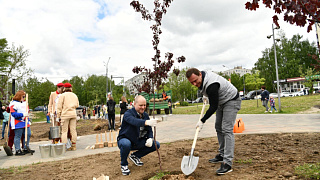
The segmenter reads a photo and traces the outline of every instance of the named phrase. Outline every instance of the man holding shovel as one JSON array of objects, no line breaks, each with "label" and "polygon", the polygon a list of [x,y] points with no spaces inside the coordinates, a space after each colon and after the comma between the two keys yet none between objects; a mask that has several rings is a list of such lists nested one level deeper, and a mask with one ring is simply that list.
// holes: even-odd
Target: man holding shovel
[{"label": "man holding shovel", "polygon": [[191,84],[199,88],[200,93],[208,97],[210,106],[201,120],[197,123],[196,127],[202,128],[207,119],[209,119],[216,111],[216,118],[215,127],[217,134],[219,145],[219,154],[214,158],[209,160],[210,163],[221,163],[220,168],[216,172],[217,174],[222,175],[232,171],[232,162],[234,155],[234,146],[235,146],[233,130],[236,117],[237,113],[240,109],[241,105],[241,101],[237,90],[231,83],[224,78],[210,71],[200,71],[195,68],[191,68],[186,71],[186,76]]},{"label": "man holding shovel", "polygon": [[[156,150],[155,144],[153,138],[153,134],[152,127],[156,126],[158,120],[150,120],[149,115],[145,112],[146,106],[146,99],[140,95],[135,98],[134,104],[134,108],[127,110],[124,114],[123,120],[121,125],[121,129],[117,138],[118,146],[120,150],[121,164],[121,170],[123,175],[129,175],[130,171],[128,167],[128,163],[127,158],[131,150],[138,150],[130,155],[129,158],[135,165],[139,166],[143,166],[143,162],[139,159],[150,153]],[[160,147],[160,143],[156,141],[157,146],[158,150]]]}]

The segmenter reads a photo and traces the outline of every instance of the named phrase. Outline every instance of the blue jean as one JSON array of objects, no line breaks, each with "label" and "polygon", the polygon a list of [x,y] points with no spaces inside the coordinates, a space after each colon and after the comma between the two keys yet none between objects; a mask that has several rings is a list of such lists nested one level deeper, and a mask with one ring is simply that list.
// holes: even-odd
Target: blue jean
[{"label": "blue jean", "polygon": [[8,124],[8,122],[3,122],[2,127],[2,138],[4,138],[5,129]]},{"label": "blue jean", "polygon": [[50,116],[48,115],[46,116],[47,120],[47,123],[50,123]]},{"label": "blue jean", "polygon": [[[25,128],[22,128],[18,129],[14,129],[15,134],[14,139],[14,143],[15,149],[16,151],[22,149],[20,148],[20,144],[21,136],[24,135],[25,135]],[[27,129],[27,143],[25,147],[26,150],[26,146],[29,147],[29,143],[31,135],[31,130],[29,126]],[[25,139],[23,139],[23,144],[25,144]]]},{"label": "blue jean", "polygon": [[276,112],[278,110],[274,107],[276,106],[271,106],[270,109],[271,113],[273,108]]},{"label": "blue jean", "polygon": [[[153,141],[152,147],[147,147],[145,146],[146,138],[145,140],[141,140],[138,145],[132,145],[131,141],[130,140],[126,138],[121,138],[123,139],[118,140],[118,146],[120,150],[121,164],[121,166],[125,166],[129,164],[128,163],[127,158],[131,150],[139,150],[133,153],[136,157],[141,158],[150,153],[156,150],[156,148],[154,143]],[[157,147],[158,149],[160,148],[160,144],[157,140]]]},{"label": "blue jean", "polygon": [[215,127],[219,144],[219,152],[220,154],[223,158],[224,163],[228,164],[228,165],[232,166],[232,162],[234,155],[234,151],[235,143],[233,130],[237,114],[241,107],[241,101],[239,97],[237,100],[231,100],[225,103],[226,104],[219,105],[217,110],[216,113],[216,118]]}]

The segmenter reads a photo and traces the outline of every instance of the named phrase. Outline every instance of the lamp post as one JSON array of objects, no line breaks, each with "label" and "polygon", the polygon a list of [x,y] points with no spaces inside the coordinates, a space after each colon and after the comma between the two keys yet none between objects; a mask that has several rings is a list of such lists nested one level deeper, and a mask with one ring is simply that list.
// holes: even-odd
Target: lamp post
[{"label": "lamp post", "polygon": [[104,61],[106,68],[106,104],[108,100],[108,98],[107,100],[108,88],[108,65],[109,61],[111,58],[110,56],[106,64]]},{"label": "lamp post", "polygon": [[278,100],[278,108],[280,113],[281,109],[281,105],[280,94],[279,81],[278,70],[277,59],[276,48],[275,41],[280,41],[280,39],[275,39],[274,33],[274,29],[279,29],[279,27],[278,26],[274,28],[273,25],[272,23],[272,30],[273,34],[266,37],[269,39],[270,39],[272,35],[273,38],[274,52],[275,59],[276,73],[277,86]]}]

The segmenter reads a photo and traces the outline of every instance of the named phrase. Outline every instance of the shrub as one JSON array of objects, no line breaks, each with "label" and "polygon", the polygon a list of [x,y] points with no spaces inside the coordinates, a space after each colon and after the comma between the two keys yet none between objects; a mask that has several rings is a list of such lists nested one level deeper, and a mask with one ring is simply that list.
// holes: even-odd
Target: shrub
[{"label": "shrub", "polygon": [[188,106],[190,104],[188,102],[184,101],[180,103],[180,106]]}]

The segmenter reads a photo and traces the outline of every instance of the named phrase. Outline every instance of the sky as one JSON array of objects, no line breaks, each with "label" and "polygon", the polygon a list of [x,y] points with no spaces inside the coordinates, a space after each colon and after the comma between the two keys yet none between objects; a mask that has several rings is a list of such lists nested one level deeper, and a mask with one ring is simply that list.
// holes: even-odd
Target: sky
[{"label": "sky", "polygon": [[[105,75],[108,69],[108,77],[114,76],[123,77],[125,81],[136,75],[132,72],[133,66],[144,66],[151,69],[153,63],[151,59],[155,53],[152,47],[152,32],[150,28],[152,22],[143,20],[140,14],[134,11],[130,4],[131,0],[27,0],[0,0],[0,38],[6,38],[10,46],[13,42],[15,46],[23,45],[31,54],[27,60],[27,66],[34,69],[34,75],[40,79],[45,78],[56,84],[65,79],[70,79],[74,76],[81,76],[85,78],[92,74]],[[266,8],[261,4],[257,11],[249,11],[245,9],[245,3],[249,0],[203,0],[199,1],[189,0],[174,0],[163,17],[159,48],[163,57],[165,52],[172,52],[175,58],[182,56],[186,56],[186,63],[174,63],[177,68],[195,67],[201,70],[224,71],[236,66],[251,69],[260,57],[265,49],[272,47],[273,43],[272,39],[267,39],[268,35],[272,34],[272,17],[274,13],[272,9]],[[279,16],[281,29],[289,40],[294,35],[299,34],[311,42],[316,42],[315,28],[307,34],[307,27],[298,27],[282,21],[283,16]],[[153,0],[139,0],[152,12],[153,8]],[[114,79],[116,83],[120,83],[121,79]],[[274,34],[277,38],[277,29]]]}]

